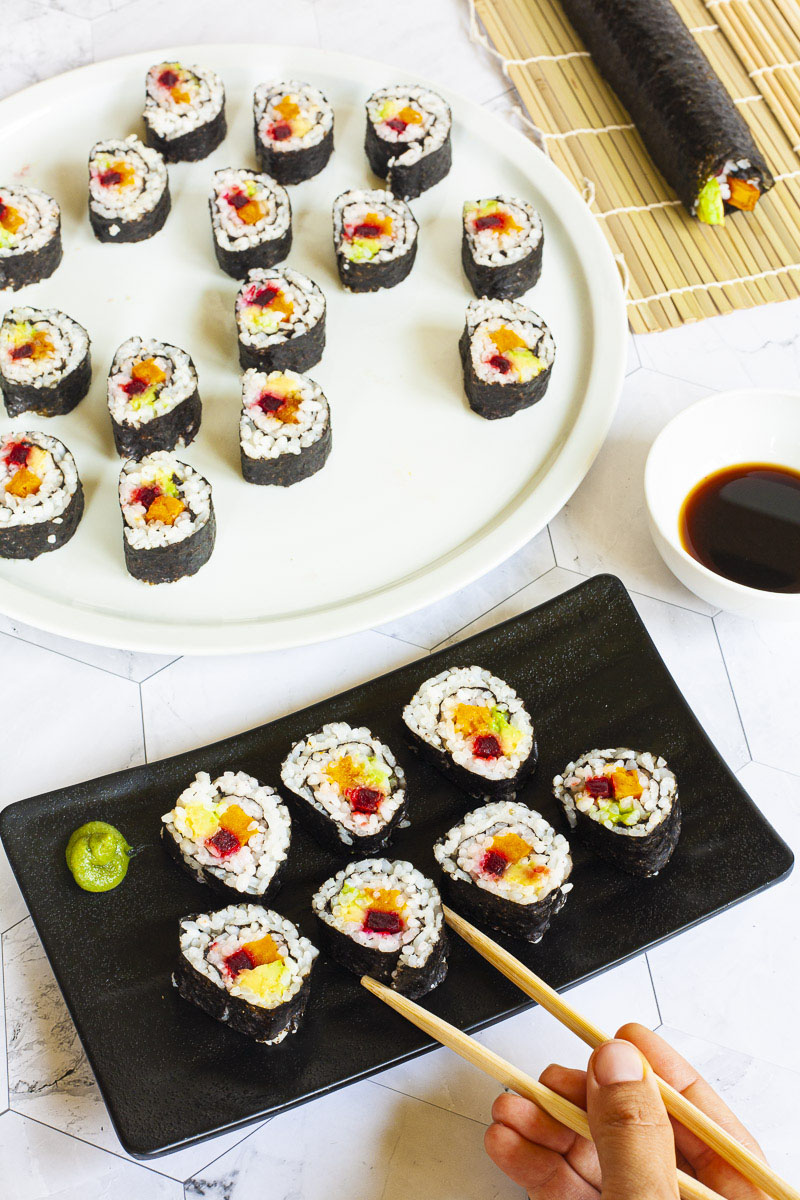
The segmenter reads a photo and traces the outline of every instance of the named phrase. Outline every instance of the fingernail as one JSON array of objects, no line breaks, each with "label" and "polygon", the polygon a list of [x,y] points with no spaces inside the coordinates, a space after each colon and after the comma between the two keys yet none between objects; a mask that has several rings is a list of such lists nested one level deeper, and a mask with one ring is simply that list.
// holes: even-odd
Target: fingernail
[{"label": "fingernail", "polygon": [[595,1053],[592,1060],[592,1067],[595,1079],[599,1085],[606,1086],[620,1083],[642,1081],[644,1074],[643,1060],[640,1053],[629,1043],[615,1040],[603,1044]]}]

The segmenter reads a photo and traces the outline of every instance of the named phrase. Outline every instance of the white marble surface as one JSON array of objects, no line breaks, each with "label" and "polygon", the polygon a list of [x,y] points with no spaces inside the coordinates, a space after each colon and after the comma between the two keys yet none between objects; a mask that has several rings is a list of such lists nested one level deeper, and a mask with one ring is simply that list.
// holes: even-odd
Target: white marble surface
[{"label": "white marble surface", "polygon": [[[675,412],[710,390],[748,384],[799,387],[800,302],[743,313],[630,342],[628,377],[609,439],[583,486],[548,528],[503,566],[449,600],[375,631],[312,648],[233,659],[172,659],[83,646],[0,617],[0,679],[24,679],[37,699],[37,722],[24,707],[6,705],[0,727],[3,767],[0,803],[204,743],[266,720],[410,660],[552,597],[598,570],[621,575],[667,664],[724,757],[783,836],[800,850],[800,776],[796,747],[800,716],[800,626],[759,624],[715,612],[680,586],[660,563],[647,534],[641,490],[644,459],[653,436]],[[117,1141],[10,870],[0,851],[0,920],[5,1038],[0,1038],[0,1175],[4,1200],[182,1200],[292,1200],[345,1195],[350,1199],[494,1200],[520,1194],[485,1158],[481,1141],[495,1087],[442,1050],[270,1121],[144,1165],[131,1162]],[[574,999],[602,1026],[634,1017],[662,1032],[697,1063],[750,1124],[779,1169],[800,1185],[800,1155],[795,1120],[800,1092],[800,1041],[795,1032],[800,967],[800,883],[794,879],[576,990]],[[4,7],[0,65],[0,96],[82,62],[172,42],[259,39],[344,49],[387,60],[408,77],[418,73],[471,94],[505,119],[509,113],[508,83],[490,56],[470,43],[465,0],[409,0],[390,38],[369,0],[242,0],[226,7],[210,0],[16,0]],[[485,1042],[534,1073],[552,1059],[578,1064],[586,1060],[581,1046],[541,1012],[532,1011],[484,1033]]]}]

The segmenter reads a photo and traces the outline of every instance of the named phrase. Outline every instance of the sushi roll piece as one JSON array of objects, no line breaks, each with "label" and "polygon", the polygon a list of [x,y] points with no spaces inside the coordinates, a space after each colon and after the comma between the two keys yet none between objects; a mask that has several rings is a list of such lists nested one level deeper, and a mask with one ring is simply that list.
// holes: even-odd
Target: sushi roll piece
[{"label": "sushi roll piece", "polygon": [[459,343],[465,391],[470,407],[480,416],[490,420],[508,417],[540,400],[547,390],[555,357],[555,345],[551,332],[541,317],[518,301],[481,299],[469,302],[465,327]]},{"label": "sushi roll piece", "polygon": [[414,199],[448,175],[451,165],[451,115],[449,107],[437,93],[421,87],[396,86],[375,91],[366,102],[367,120],[365,150],[371,169],[380,177],[386,179],[390,190],[395,196],[407,200]]},{"label": "sushi roll piece", "polygon": [[214,781],[206,772],[199,772],[194,780],[180,795],[171,811],[163,816],[161,834],[166,848],[173,860],[197,880],[232,898],[244,895],[262,900],[272,897],[278,890],[287,864],[291,837],[290,814],[276,791],[246,773],[228,771]]},{"label": "sushi roll piece", "polygon": [[251,269],[272,267],[287,257],[292,244],[291,207],[287,192],[266,175],[243,169],[228,168],[216,172],[209,204],[216,257],[221,268],[234,278],[244,279]]},{"label": "sushi roll piece", "polygon": [[211,913],[189,915],[180,921],[178,965],[173,975],[173,983],[181,996],[210,1016],[260,1043],[274,1045],[298,1030],[310,995],[312,970],[318,954],[316,947],[286,918],[257,904],[238,903]]},{"label": "sushi roll piece", "polygon": [[352,292],[368,292],[396,286],[410,274],[416,257],[418,236],[418,225],[407,204],[385,191],[353,189],[343,193],[333,202],[333,237],[338,271],[343,286]]},{"label": "sushi roll piece", "polygon": [[52,275],[60,264],[62,256],[60,205],[51,197],[37,189],[17,185],[6,187],[0,186],[0,290],[6,289],[17,290],[25,285],[38,282]]},{"label": "sushi roll piece", "polygon": [[534,943],[539,942],[556,914],[561,910],[573,885],[569,881],[572,865],[568,842],[539,813],[517,802],[502,800],[477,808],[444,835],[434,846],[434,854],[443,871],[441,889],[445,902],[468,919]]},{"label": "sushi roll piece", "polygon": [[587,751],[553,779],[553,794],[563,806],[569,823],[588,846],[617,866],[635,875],[647,877],[657,874],[668,862],[677,844],[682,824],[677,780],[664,758],[649,752],[639,752],[624,748]]},{"label": "sushi roll piece", "polygon": [[259,84],[254,93],[254,130],[256,154],[262,169],[282,184],[296,184],[315,176],[327,165],[334,147],[334,116],[332,107],[322,92],[307,84],[296,81]]},{"label": "sushi roll piece", "polygon": [[159,450],[139,461],[129,460],[124,464],[120,475],[119,498],[123,521],[123,541],[126,567],[131,575],[149,584],[169,583],[194,574],[208,561],[214,546],[216,529],[210,484],[197,471],[168,452]]},{"label": "sushi roll piece", "polygon": [[286,788],[302,800],[301,813],[311,832],[323,846],[351,857],[375,852],[387,845],[406,813],[406,776],[391,750],[364,727],[354,728],[344,722],[329,723],[295,744],[281,766],[281,778]]},{"label": "sushi roll piece", "polygon": [[7,311],[0,325],[0,390],[9,416],[13,417],[28,411],[44,416],[57,416],[71,412],[87,393],[91,382],[91,363],[89,338],[85,328],[65,314],[53,309],[42,310],[31,307],[19,307]]},{"label": "sushi roll piece", "polygon": [[537,765],[537,750],[532,721],[521,699],[509,685],[483,668],[474,665],[446,669],[423,683],[402,713],[413,744],[421,754],[461,789],[476,797],[498,798],[511,796]]},{"label": "sushi roll piece", "polygon": [[144,145],[134,134],[125,139],[110,139],[95,143],[89,158],[89,218],[95,237],[103,243],[131,243],[149,239],[163,227],[171,208],[168,176],[163,158],[157,151]]},{"label": "sushi roll piece", "polygon": [[311,900],[318,924],[322,948],[344,967],[359,976],[367,974],[411,998],[418,998],[435,988],[446,977],[448,943],[440,897],[435,885],[409,862],[372,858],[350,864],[323,884]]},{"label": "sushi roll piece", "polygon": [[497,299],[519,297],[537,283],[541,272],[543,245],[543,229],[540,215],[528,202],[511,196],[497,196],[490,199],[465,202],[463,208],[462,261],[465,274],[476,296]]},{"label": "sushi roll piece", "polygon": [[237,325],[240,364],[243,369],[254,368],[269,372],[291,370],[301,374],[318,363],[324,350],[326,305],[323,293],[313,281],[301,273],[286,267],[252,270],[238,291],[235,308]]},{"label": "sushi roll piece", "polygon": [[15,432],[0,436],[0,558],[32,560],[43,553],[57,549],[67,543],[76,531],[84,510],[83,491],[73,457],[64,444],[54,437],[35,431]]},{"label": "sushi roll piece", "polygon": [[324,465],[330,453],[332,438],[329,405],[319,385],[307,377],[292,371],[264,373],[251,368],[245,372],[242,382],[242,411],[240,419],[240,447],[242,475],[247,482],[260,485],[290,486],[318,472]]},{"label": "sushi roll piece", "polygon": [[123,457],[141,458],[156,451],[185,447],[193,441],[200,427],[202,411],[195,366],[190,356],[180,348],[152,339],[134,336],[122,343],[114,357],[107,381],[107,398],[116,450]]},{"label": "sushi roll piece", "polygon": [[176,62],[164,62],[152,66],[147,73],[144,118],[147,145],[158,151],[167,162],[196,161],[206,158],[225,138],[227,130],[225,112],[225,93],[222,81],[214,71],[196,66],[188,67]]}]

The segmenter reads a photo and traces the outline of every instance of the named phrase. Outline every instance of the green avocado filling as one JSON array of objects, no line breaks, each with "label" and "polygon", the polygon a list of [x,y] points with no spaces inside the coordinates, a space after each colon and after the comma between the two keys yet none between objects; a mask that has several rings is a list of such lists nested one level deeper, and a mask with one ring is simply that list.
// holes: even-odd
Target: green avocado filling
[{"label": "green avocado filling", "polygon": [[343,245],[343,253],[352,261],[358,263],[372,260],[382,248],[380,238],[355,238]]},{"label": "green avocado filling", "polygon": [[698,195],[696,211],[696,215],[701,222],[711,225],[723,225],[725,217],[723,200],[719,181],[716,176],[712,176],[705,184]]},{"label": "green avocado filling", "polygon": [[72,833],[66,846],[66,862],[78,886],[89,892],[106,892],[119,885],[127,873],[131,848],[121,833],[114,826],[102,821],[91,821],[81,826]]},{"label": "green avocado filling", "polygon": [[519,347],[507,351],[506,356],[515,368],[521,382],[528,382],[540,374],[543,368],[541,360],[529,348]]},{"label": "green avocado filling", "polygon": [[608,822],[614,825],[620,825],[631,826],[637,824],[644,812],[632,797],[625,797],[618,802],[607,800],[603,801],[598,809],[599,819],[602,823]]}]

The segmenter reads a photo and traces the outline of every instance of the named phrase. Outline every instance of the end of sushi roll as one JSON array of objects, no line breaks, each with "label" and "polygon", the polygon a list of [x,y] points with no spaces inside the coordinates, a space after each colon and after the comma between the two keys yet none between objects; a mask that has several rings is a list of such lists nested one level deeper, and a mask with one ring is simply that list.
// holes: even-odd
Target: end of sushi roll
[{"label": "end of sushi roll", "polygon": [[473,411],[487,420],[505,418],[533,405],[543,397],[547,389],[555,357],[555,343],[549,329],[541,317],[521,303],[510,300],[474,300],[467,307],[466,324],[459,343],[466,397]]},{"label": "end of sushi roll", "polygon": [[263,170],[282,184],[296,184],[315,176],[326,166],[334,147],[334,114],[331,105],[320,90],[297,80],[260,84],[254,92],[254,130],[256,154]]},{"label": "end of sushi roll", "polygon": [[68,414],[85,397],[91,382],[91,364],[89,338],[85,329],[70,317],[56,310],[42,310],[31,307],[20,307],[8,310],[0,325],[0,392],[10,417],[29,411],[47,417]]},{"label": "end of sushi roll", "polygon": [[214,71],[196,66],[187,67],[177,62],[164,62],[152,66],[147,73],[144,118],[147,145],[159,151],[167,162],[198,161],[208,156],[223,140],[227,131],[225,112],[225,93],[222,81]]},{"label": "end of sushi roll", "polygon": [[416,198],[446,176],[451,166],[451,115],[449,107],[439,95],[423,87],[394,86],[375,91],[366,102],[367,120],[365,151],[372,170],[379,176],[386,179],[393,195],[404,200]]},{"label": "end of sushi roll", "polygon": [[122,457],[139,458],[158,451],[185,447],[193,441],[200,427],[202,411],[195,366],[190,356],[180,348],[152,339],[134,336],[122,343],[116,352],[108,375],[107,398],[116,450]]},{"label": "end of sushi roll", "polygon": [[0,436],[0,558],[29,560],[65,545],[74,534],[83,515],[84,503],[83,491],[73,456],[60,440],[37,431],[15,432]]},{"label": "end of sushi roll", "polygon": [[163,227],[171,207],[167,170],[162,157],[156,150],[143,145],[134,134],[125,139],[110,139],[95,143],[89,158],[89,215],[92,228],[99,242],[136,243],[148,239]]},{"label": "end of sushi roll", "polygon": [[211,196],[209,201],[215,252],[220,267],[233,278],[244,279],[251,269],[273,267],[288,256],[292,243],[291,206],[286,190],[266,175],[243,169],[226,168],[215,172]]},{"label": "end of sushi roll", "polygon": [[16,290],[29,284],[41,281],[54,273],[62,260],[61,219],[59,204],[51,197],[37,189],[15,185],[7,187],[0,186],[0,290],[7,289]]},{"label": "end of sushi roll", "polygon": [[321,289],[308,277],[288,267],[251,271],[238,291],[235,309],[238,335],[240,363],[243,369],[256,368],[267,372],[288,370],[303,373],[318,363],[325,347],[326,302]]},{"label": "end of sushi roll", "polygon": [[131,575],[149,584],[169,583],[194,574],[209,560],[214,547],[216,528],[210,485],[198,472],[166,451],[159,451],[139,460],[130,460],[124,464],[120,475],[119,498],[123,521],[123,542],[126,566]]},{"label": "end of sushi roll", "polygon": [[499,195],[489,199],[465,202],[463,210],[462,262],[466,276],[476,296],[491,299],[519,297],[538,282],[541,271],[544,238],[541,218],[531,204],[515,197]]},{"label": "end of sushi roll", "polygon": [[266,373],[251,369],[245,372],[242,381],[242,411],[240,419],[240,451],[243,477],[248,483],[287,487],[313,475],[323,467],[331,451],[332,439],[329,405],[319,385],[307,377],[291,371]]},{"label": "end of sushi roll", "polygon": [[352,292],[367,292],[396,286],[410,274],[416,257],[418,238],[418,225],[407,204],[387,191],[352,189],[338,196],[333,205],[333,237],[338,271],[343,286]]}]

